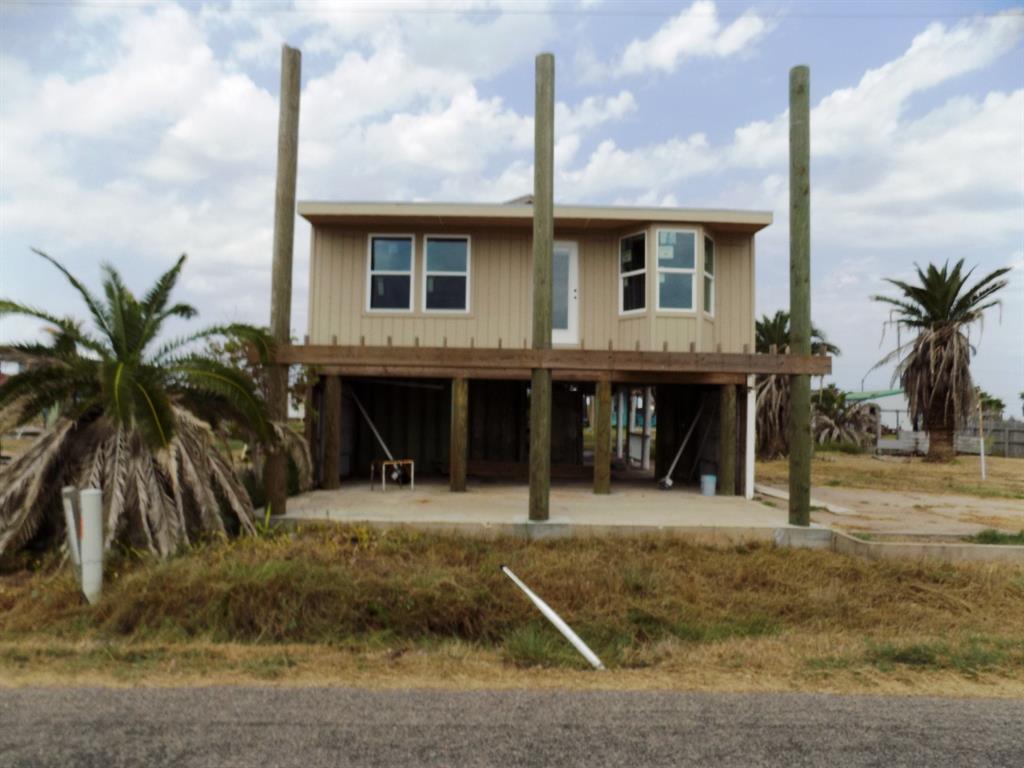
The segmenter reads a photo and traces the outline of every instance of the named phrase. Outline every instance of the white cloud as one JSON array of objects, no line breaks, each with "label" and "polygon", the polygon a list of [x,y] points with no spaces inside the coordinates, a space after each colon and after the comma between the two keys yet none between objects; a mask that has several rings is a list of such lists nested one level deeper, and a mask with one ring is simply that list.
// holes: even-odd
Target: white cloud
[{"label": "white cloud", "polygon": [[[854,148],[883,148],[901,129],[900,119],[914,95],[965,73],[982,69],[1014,48],[1024,36],[1024,12],[1014,11],[970,20],[949,29],[940,24],[933,24],[915,38],[906,52],[897,58],[865,73],[856,86],[836,90],[824,97],[811,111],[812,151],[816,157],[847,154]],[[757,121],[737,129],[731,153],[733,164],[763,166],[786,161],[789,112],[784,112],[769,122]]]},{"label": "white cloud", "polygon": [[564,171],[563,190],[568,192],[573,200],[581,201],[603,197],[620,190],[649,190],[656,195],[684,179],[713,172],[717,165],[717,157],[703,132],[684,138],[674,138],[664,142],[633,150],[619,148],[614,141],[606,140],[600,143],[581,168]]},{"label": "white cloud", "polygon": [[612,70],[615,75],[636,75],[651,71],[674,72],[686,58],[722,58],[741,53],[763,36],[769,28],[765,20],[753,10],[748,11],[724,27],[719,19],[716,4],[711,0],[698,0],[668,21],[647,39],[635,39],[629,43]]}]

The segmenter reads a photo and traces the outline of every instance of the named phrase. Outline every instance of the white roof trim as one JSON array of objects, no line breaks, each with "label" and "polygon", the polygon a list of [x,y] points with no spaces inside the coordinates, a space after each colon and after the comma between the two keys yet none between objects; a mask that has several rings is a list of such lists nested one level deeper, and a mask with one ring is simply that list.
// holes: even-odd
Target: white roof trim
[{"label": "white roof trim", "polygon": [[[517,220],[532,219],[533,206],[520,204],[461,203],[357,202],[300,201],[297,206],[299,215],[311,221],[326,220],[357,219],[363,217],[388,217],[399,219],[414,217],[461,218],[483,218]],[[773,212],[714,209],[694,209],[646,207],[555,205],[554,219],[573,219],[615,221],[639,221],[742,225],[759,228],[772,224]]]}]

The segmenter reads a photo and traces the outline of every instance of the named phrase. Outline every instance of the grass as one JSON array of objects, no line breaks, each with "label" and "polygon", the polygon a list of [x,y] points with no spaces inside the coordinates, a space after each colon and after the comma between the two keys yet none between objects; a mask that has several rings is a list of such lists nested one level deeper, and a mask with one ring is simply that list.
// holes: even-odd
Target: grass
[{"label": "grass", "polygon": [[[979,475],[979,458],[969,456],[961,456],[949,464],[934,464],[915,458],[902,461],[881,461],[864,454],[860,455],[837,452],[817,453],[812,464],[812,481],[813,485],[892,491],[959,494],[989,498],[1003,498],[1024,499],[1024,460],[999,457],[987,457],[987,481],[981,482]],[[781,487],[788,487],[788,460],[783,459],[758,463],[756,469],[758,482]]]},{"label": "grass", "polygon": [[1007,533],[994,529],[986,529],[968,538],[967,540],[982,544],[1013,545],[1024,545],[1024,529],[1015,534]]},{"label": "grass", "polygon": [[[827,552],[745,545],[724,551],[655,538],[580,539],[536,542],[507,539],[485,541],[397,530],[379,533],[362,527],[310,527],[263,538],[211,543],[163,563],[124,558],[111,563],[102,601],[91,608],[80,603],[72,577],[47,558],[34,568],[0,575],[0,678],[12,682],[152,683],[273,681],[282,682],[494,686],[546,684],[733,689],[883,690],[896,684],[934,692],[984,684],[986,692],[1024,692],[1024,569],[1005,566],[859,560]],[[611,669],[603,683],[589,681],[587,665],[497,569],[505,562],[565,618]],[[908,683],[900,671],[912,668],[923,672]]]}]

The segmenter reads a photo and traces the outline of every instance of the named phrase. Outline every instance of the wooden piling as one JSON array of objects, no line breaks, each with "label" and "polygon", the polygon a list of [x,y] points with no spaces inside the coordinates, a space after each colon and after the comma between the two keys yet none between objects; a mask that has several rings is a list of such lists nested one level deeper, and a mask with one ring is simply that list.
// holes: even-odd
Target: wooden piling
[{"label": "wooden piling", "polygon": [[323,401],[324,421],[324,438],[323,473],[322,488],[327,489],[337,489],[340,485],[341,456],[342,414],[342,387],[341,378],[336,375],[325,376]]},{"label": "wooden piling", "polygon": [[[292,276],[297,164],[301,61],[301,51],[282,45],[276,190],[275,201],[270,324],[270,330],[274,343],[281,345],[290,343]],[[275,449],[268,453],[264,471],[267,502],[273,515],[285,514],[287,501],[287,459],[283,450]],[[288,414],[288,365],[273,364],[268,367],[268,412],[272,420],[286,423]]]},{"label": "wooden piling", "polygon": [[593,489],[595,494],[610,494],[611,466],[611,426],[612,390],[610,381],[603,380],[596,383],[595,406],[595,416],[593,424],[594,444],[594,474]]},{"label": "wooden piling", "polygon": [[718,470],[719,494],[727,496],[735,495],[736,479],[737,425],[737,409],[736,386],[732,384],[720,386],[720,432]]},{"label": "wooden piling", "polygon": [[[533,208],[533,348],[542,350],[551,348],[553,216],[554,86],[554,56],[548,52],[536,57],[535,96],[535,166]],[[530,412],[530,473],[529,520],[546,521],[549,515],[551,448],[551,369],[533,369],[531,379]]]},{"label": "wooden piling", "polygon": [[[810,264],[810,178],[809,69],[805,66],[797,66],[790,71],[790,134],[789,141],[790,163],[790,354],[809,355],[811,351]],[[789,435],[789,523],[795,525],[808,526],[810,522],[811,430],[810,376],[805,374],[791,376]]]},{"label": "wooden piling", "polygon": [[452,379],[451,416],[451,431],[449,452],[450,462],[450,491],[455,492],[466,492],[466,483],[469,438],[468,423],[469,388],[467,379],[463,378]]}]

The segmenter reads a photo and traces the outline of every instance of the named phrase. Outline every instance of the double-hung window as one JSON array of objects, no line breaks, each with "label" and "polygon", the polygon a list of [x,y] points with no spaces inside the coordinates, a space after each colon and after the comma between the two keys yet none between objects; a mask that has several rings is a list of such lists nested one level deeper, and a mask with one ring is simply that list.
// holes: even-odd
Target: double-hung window
[{"label": "double-hung window", "polygon": [[619,293],[620,313],[638,312],[646,309],[646,234],[642,232],[620,238],[620,289]]},{"label": "double-hung window", "polygon": [[407,312],[413,309],[413,293],[414,237],[406,235],[371,235],[369,249],[368,292],[367,308],[371,311],[396,311]]},{"label": "double-hung window", "polygon": [[657,309],[661,311],[694,311],[695,305],[696,232],[689,230],[658,229],[657,234]]},{"label": "double-hung window", "polygon": [[704,268],[703,297],[704,301],[703,308],[706,313],[713,316],[715,311],[714,302],[715,293],[714,289],[715,271],[715,261],[714,242],[710,237],[704,236]]},{"label": "double-hung window", "polygon": [[423,309],[427,312],[469,312],[470,240],[465,236],[427,236],[425,240],[425,261],[423,299]]}]

